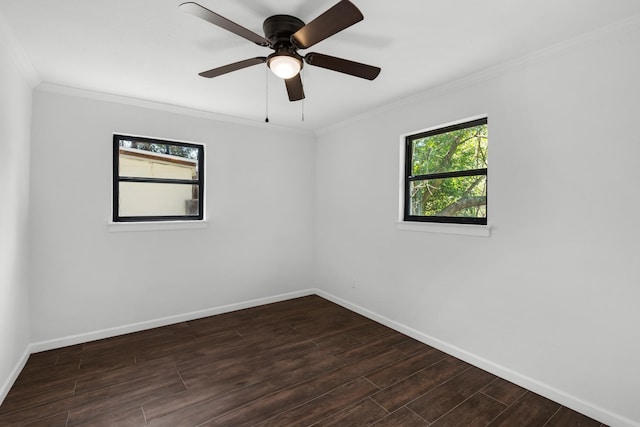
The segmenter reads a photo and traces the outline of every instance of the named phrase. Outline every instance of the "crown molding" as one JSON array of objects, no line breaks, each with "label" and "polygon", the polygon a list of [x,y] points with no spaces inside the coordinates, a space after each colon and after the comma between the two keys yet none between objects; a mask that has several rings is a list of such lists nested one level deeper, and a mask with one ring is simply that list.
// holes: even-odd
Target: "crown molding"
[{"label": "crown molding", "polygon": [[242,125],[261,129],[267,131],[281,132],[313,137],[314,133],[311,131],[294,128],[276,124],[247,119],[196,109],[160,102],[147,100],[91,90],[68,86],[47,82],[42,82],[34,89],[38,91],[70,96],[125,105],[166,112],[209,120]]},{"label": "crown molding", "polygon": [[619,36],[640,29],[640,14],[636,14],[622,20],[569,39],[559,42],[549,46],[469,74],[463,77],[428,88],[415,94],[389,103],[323,128],[319,129],[315,132],[317,137],[327,134],[357,122],[417,103],[427,101],[448,92],[464,88],[499,77],[513,71],[564,53],[569,50],[582,46],[587,46],[610,38]]}]

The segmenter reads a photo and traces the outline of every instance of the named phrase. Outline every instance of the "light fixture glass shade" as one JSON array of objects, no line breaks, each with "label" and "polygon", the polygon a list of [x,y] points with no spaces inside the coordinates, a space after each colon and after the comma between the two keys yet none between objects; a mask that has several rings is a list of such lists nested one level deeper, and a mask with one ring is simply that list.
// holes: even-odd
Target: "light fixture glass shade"
[{"label": "light fixture glass shade", "polygon": [[301,68],[301,62],[296,58],[291,56],[285,55],[278,55],[270,58],[268,62],[269,67],[275,75],[283,79],[288,79],[293,77],[299,73]]}]

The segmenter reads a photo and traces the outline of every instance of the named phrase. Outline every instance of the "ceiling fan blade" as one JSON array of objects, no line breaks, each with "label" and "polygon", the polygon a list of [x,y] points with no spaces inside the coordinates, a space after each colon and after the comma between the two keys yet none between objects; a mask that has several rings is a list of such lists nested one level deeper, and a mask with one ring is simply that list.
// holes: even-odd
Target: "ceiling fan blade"
[{"label": "ceiling fan blade", "polygon": [[370,80],[374,80],[379,75],[381,68],[348,60],[313,52],[309,52],[304,58],[307,64],[324,68],[358,77]]},{"label": "ceiling fan blade", "polygon": [[234,63],[223,66],[199,73],[199,75],[203,77],[210,78],[216,77],[224,74],[242,69],[251,66],[266,62],[267,58],[265,57],[257,57],[253,58],[244,60]]},{"label": "ceiling fan blade", "polygon": [[347,0],[341,0],[341,1],[307,24],[292,35],[292,41],[301,49],[306,49],[350,26],[362,20],[363,16],[357,7]]},{"label": "ceiling fan blade", "polygon": [[267,39],[247,29],[212,11],[194,2],[186,2],[179,5],[180,8],[185,12],[193,15],[231,32],[261,46],[269,46],[270,44]]},{"label": "ceiling fan blade", "polygon": [[299,73],[297,75],[291,78],[284,80],[290,101],[296,101],[301,100],[305,98],[302,81]]}]

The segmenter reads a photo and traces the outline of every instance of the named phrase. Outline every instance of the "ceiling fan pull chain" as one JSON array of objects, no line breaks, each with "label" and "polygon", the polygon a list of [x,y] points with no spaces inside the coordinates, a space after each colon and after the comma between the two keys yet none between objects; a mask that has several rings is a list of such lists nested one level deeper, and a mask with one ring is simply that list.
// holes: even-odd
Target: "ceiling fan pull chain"
[{"label": "ceiling fan pull chain", "polygon": [[[304,114],[305,98],[302,99],[301,108],[301,122],[304,122]],[[302,71],[301,69],[301,73],[302,75]]]},{"label": "ceiling fan pull chain", "polygon": [[268,119],[269,111],[269,103],[268,101],[269,97],[269,93],[268,89],[269,87],[268,83],[269,77],[269,70],[266,66],[265,69],[265,123],[269,123],[269,117]]}]

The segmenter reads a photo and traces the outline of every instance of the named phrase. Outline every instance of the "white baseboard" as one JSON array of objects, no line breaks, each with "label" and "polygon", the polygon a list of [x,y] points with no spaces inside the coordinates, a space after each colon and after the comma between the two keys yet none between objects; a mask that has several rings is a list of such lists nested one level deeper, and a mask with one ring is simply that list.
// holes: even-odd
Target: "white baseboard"
[{"label": "white baseboard", "polygon": [[24,367],[31,353],[29,345],[27,347],[18,361],[10,375],[4,382],[0,387],[0,405],[3,402],[20,373]]},{"label": "white baseboard", "polygon": [[217,307],[137,323],[80,334],[44,341],[37,342],[29,344],[10,375],[0,387],[0,405],[3,402],[26,363],[30,354],[97,340],[159,327],[239,310],[310,295],[317,293],[313,288],[269,297],[261,298]]},{"label": "white baseboard", "polygon": [[310,295],[314,294],[316,290],[310,289],[267,297],[206,309],[132,324],[85,333],[44,341],[32,343],[29,347],[30,353],[34,353],[92,341],[145,330],[197,319],[267,304]]},{"label": "white baseboard", "polygon": [[30,354],[67,346],[149,329],[267,304],[315,294],[424,343],[541,395],[613,427],[640,427],[640,423],[627,418],[590,403],[529,377],[502,366],[388,318],[319,289],[309,289],[246,301],[143,322],[50,340],[33,343],[29,345],[10,376],[0,387],[0,404],[4,399],[25,365]]},{"label": "white baseboard", "polygon": [[326,292],[318,289],[313,289],[314,293],[341,306],[364,316],[424,343],[518,385],[610,426],[615,427],[640,427],[640,423],[617,414],[562,391],[529,377],[502,366],[438,339],[423,333],[410,327],[380,315],[367,309]]}]

